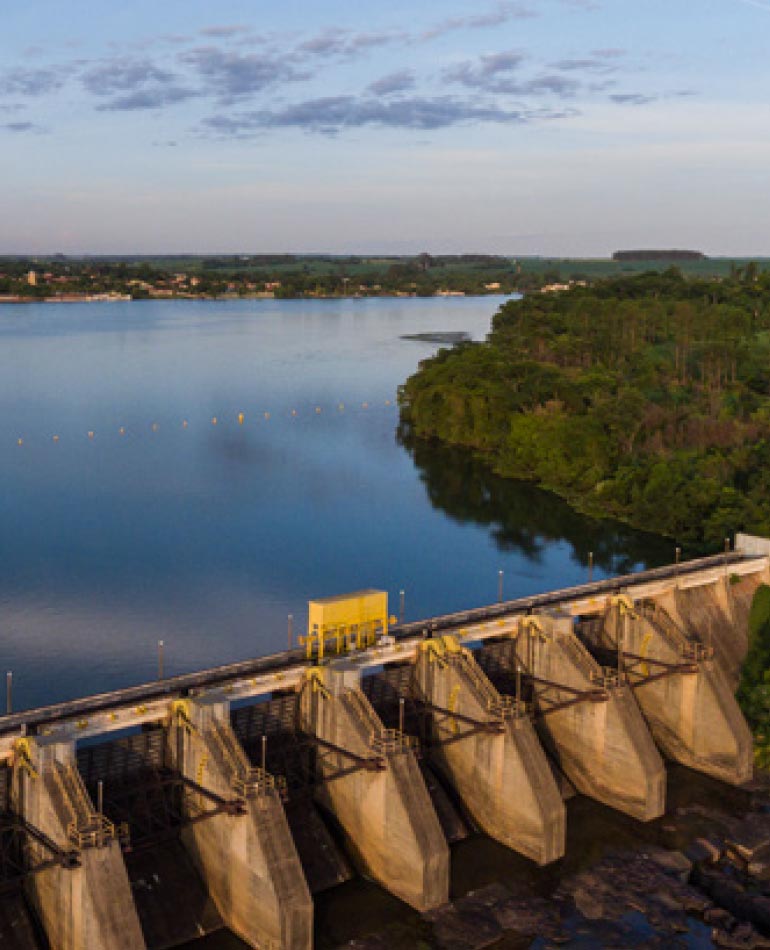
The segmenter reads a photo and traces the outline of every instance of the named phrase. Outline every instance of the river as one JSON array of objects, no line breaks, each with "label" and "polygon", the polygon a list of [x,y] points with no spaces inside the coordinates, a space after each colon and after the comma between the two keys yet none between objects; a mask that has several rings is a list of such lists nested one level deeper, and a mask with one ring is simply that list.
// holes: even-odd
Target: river
[{"label": "river", "polygon": [[[293,301],[180,301],[0,307],[0,670],[13,670],[13,703],[19,709],[146,681],[157,676],[157,641],[164,641],[164,672],[168,675],[275,651],[286,646],[289,614],[296,634],[304,627],[308,599],[369,587],[388,590],[393,613],[404,590],[406,620],[494,602],[501,575],[506,599],[586,581],[593,552],[595,577],[672,561],[672,544],[614,523],[583,518],[554,497],[525,484],[498,480],[466,454],[424,445],[407,449],[397,440],[397,387],[438,344],[400,338],[406,334],[464,331],[483,340],[501,298],[484,298]],[[421,929],[415,915],[374,886],[359,880],[318,898],[318,946],[329,947],[387,922],[405,926],[407,947]],[[499,876],[531,876],[526,862],[476,836],[460,848],[455,893]],[[199,950],[242,946],[235,938],[222,933],[194,945]],[[606,821],[606,811],[583,802],[579,828]],[[611,817],[609,838],[622,821]]]},{"label": "river", "polygon": [[404,589],[407,620],[496,600],[501,569],[506,598],[587,580],[589,550],[596,552],[596,575],[672,560],[671,545],[620,526],[583,519],[553,497],[526,486],[492,480],[472,461],[423,447],[413,456],[396,442],[396,388],[437,345],[400,338],[403,334],[463,330],[482,340],[501,298],[288,301],[177,301],[7,306],[0,309],[0,670],[13,670],[14,705],[20,709],[144,681],[157,675],[157,641],[163,640],[166,675],[280,650],[287,644],[287,616],[292,614],[295,634],[304,626],[308,599],[369,587],[388,590],[393,613]]}]

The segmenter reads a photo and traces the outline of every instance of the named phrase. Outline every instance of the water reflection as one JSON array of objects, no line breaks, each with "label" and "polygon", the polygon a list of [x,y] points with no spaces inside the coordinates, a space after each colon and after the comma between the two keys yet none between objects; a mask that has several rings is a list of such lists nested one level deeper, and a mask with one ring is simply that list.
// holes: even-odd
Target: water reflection
[{"label": "water reflection", "polygon": [[541,564],[553,542],[566,541],[571,546],[573,558],[583,567],[588,568],[591,552],[595,567],[608,574],[629,572],[643,565],[654,566],[671,562],[673,553],[672,545],[665,539],[633,529],[617,521],[592,519],[578,513],[560,498],[527,482],[503,478],[494,474],[486,463],[468,449],[445,446],[438,442],[416,439],[402,427],[399,431],[399,441],[411,454],[432,506],[459,524],[488,527],[500,551],[518,552],[534,563]]}]

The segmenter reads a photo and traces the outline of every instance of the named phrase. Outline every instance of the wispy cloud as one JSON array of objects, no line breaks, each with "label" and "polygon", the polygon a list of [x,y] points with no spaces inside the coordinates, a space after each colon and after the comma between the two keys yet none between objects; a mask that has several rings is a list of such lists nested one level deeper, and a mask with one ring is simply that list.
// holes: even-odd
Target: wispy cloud
[{"label": "wispy cloud", "polygon": [[498,2],[496,6],[486,12],[462,17],[452,17],[439,22],[419,34],[417,38],[423,41],[432,40],[452,32],[482,29],[486,29],[502,25],[514,19],[530,19],[538,16],[537,12],[528,4],[520,2]]},{"label": "wispy cloud", "polygon": [[657,96],[640,93],[618,93],[610,95],[610,100],[615,103],[621,105],[645,105],[653,102],[657,100]]},{"label": "wispy cloud", "polygon": [[27,97],[39,97],[57,91],[65,84],[70,70],[64,67],[49,67],[40,69],[17,68],[11,69],[0,73],[0,94],[17,95]]},{"label": "wispy cloud", "polygon": [[570,98],[576,95],[581,84],[575,79],[559,74],[538,74],[528,77],[523,77],[519,75],[522,66],[527,62],[528,58],[523,52],[516,50],[484,55],[475,61],[465,61],[448,68],[443,75],[446,81],[492,94],[514,95],[524,97],[530,96],[553,95],[563,98]]},{"label": "wispy cloud", "polygon": [[213,38],[228,38],[239,35],[252,33],[251,27],[241,24],[218,25],[214,24],[203,28],[199,31],[201,35]]},{"label": "wispy cloud", "polygon": [[32,122],[26,121],[19,121],[15,122],[4,123],[0,124],[0,131],[10,132],[15,134],[30,133],[40,134],[46,131],[43,127]]},{"label": "wispy cloud", "polygon": [[400,31],[389,31],[356,33],[345,29],[329,28],[304,41],[297,46],[297,54],[306,56],[349,59],[374,48],[385,46],[395,42],[405,42],[409,35]]},{"label": "wispy cloud", "polygon": [[367,88],[368,92],[378,96],[387,96],[411,90],[416,86],[416,79],[412,70],[406,69],[391,73],[371,83]]},{"label": "wispy cloud", "polygon": [[310,78],[310,73],[294,65],[288,58],[268,53],[255,53],[243,54],[213,46],[208,46],[191,50],[182,55],[181,60],[198,74],[199,79],[205,83],[207,92],[217,97],[223,102],[233,102],[241,98],[254,95],[279,84],[304,80]]},{"label": "wispy cloud", "polygon": [[146,59],[117,58],[92,67],[82,74],[81,81],[85,89],[98,98],[108,100],[97,104],[98,111],[132,111],[157,109],[193,98],[198,94],[195,90],[185,87],[178,76]]},{"label": "wispy cloud", "polygon": [[427,131],[432,131],[471,122],[482,122],[516,124],[537,120],[561,118],[575,113],[564,111],[509,109],[450,96],[401,98],[390,102],[366,97],[339,96],[307,100],[278,110],[257,110],[229,116],[214,116],[204,120],[204,127],[210,133],[223,136],[247,137],[265,129],[294,128],[325,134],[336,134],[343,129],[371,126]]}]

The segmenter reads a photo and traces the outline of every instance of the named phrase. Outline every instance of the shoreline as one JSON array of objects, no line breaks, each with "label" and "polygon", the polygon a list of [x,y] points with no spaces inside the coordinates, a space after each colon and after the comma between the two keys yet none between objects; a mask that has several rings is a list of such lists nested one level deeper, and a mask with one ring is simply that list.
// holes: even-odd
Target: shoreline
[{"label": "shoreline", "polygon": [[510,294],[498,293],[437,293],[429,295],[419,295],[415,293],[402,293],[356,294],[300,295],[289,297],[281,297],[269,292],[239,295],[189,295],[134,297],[127,295],[85,295],[81,297],[0,297],[0,305],[21,305],[41,303],[58,304],[103,303],[137,303],[165,301],[203,301],[220,302],[246,300],[347,300],[390,299],[430,299],[459,298],[470,299],[503,297],[507,299],[517,296],[521,293],[517,291]]}]

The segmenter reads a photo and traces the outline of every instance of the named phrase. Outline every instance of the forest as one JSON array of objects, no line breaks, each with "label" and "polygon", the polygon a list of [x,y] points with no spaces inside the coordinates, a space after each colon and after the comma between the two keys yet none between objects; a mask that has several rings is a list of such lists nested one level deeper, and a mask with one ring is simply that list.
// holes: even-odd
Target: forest
[{"label": "forest", "polygon": [[693,552],[716,549],[738,529],[770,535],[770,275],[749,264],[722,280],[686,278],[677,270],[604,280],[556,294],[531,294],[503,305],[493,320],[492,331],[485,343],[463,344],[425,361],[400,390],[401,430],[403,439],[432,439],[473,450],[499,475],[529,480],[556,493],[587,514],[616,518],[675,540]]}]

